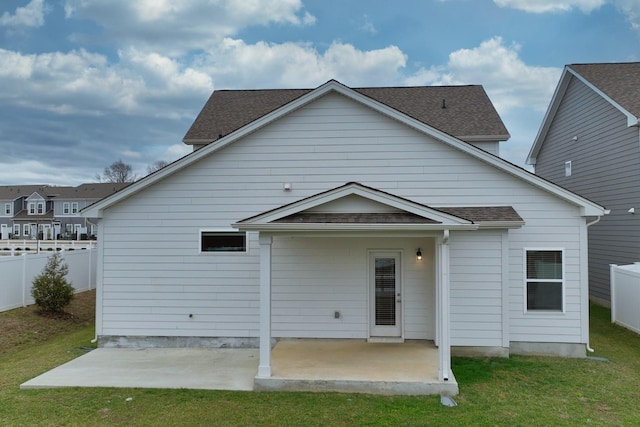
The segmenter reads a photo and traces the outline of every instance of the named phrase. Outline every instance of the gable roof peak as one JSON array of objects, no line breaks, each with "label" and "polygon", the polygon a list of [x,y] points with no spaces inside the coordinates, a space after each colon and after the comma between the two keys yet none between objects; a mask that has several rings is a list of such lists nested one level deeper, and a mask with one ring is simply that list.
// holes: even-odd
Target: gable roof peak
[{"label": "gable roof peak", "polygon": [[[481,140],[502,141],[509,139],[510,135],[483,87],[479,85],[439,86],[412,86],[348,87],[334,78],[314,89],[268,89],[238,90],[215,90],[209,98],[182,140],[187,145],[206,145],[232,133],[282,108],[306,95],[334,90],[346,95],[355,94],[362,96],[393,109],[404,115],[462,140],[475,141]],[[447,108],[442,108],[444,99]]]}]

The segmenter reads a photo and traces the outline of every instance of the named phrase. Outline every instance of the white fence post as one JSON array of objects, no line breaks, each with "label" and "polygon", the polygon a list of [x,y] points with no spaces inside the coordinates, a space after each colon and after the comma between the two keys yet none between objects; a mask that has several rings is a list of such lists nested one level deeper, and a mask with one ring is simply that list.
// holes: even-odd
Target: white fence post
[{"label": "white fence post", "polygon": [[615,324],[616,316],[616,297],[615,293],[616,287],[616,278],[615,269],[617,268],[617,264],[610,264],[610,287],[611,309],[611,322]]},{"label": "white fence post", "polygon": [[22,306],[25,307],[27,306],[26,301],[26,285],[27,263],[27,254],[26,252],[22,254]]}]

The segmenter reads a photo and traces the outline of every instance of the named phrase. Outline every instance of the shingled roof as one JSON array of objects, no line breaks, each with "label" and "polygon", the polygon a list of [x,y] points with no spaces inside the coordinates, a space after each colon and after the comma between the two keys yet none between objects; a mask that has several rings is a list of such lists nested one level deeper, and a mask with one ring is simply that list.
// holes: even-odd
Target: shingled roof
[{"label": "shingled roof", "polygon": [[19,197],[25,197],[30,195],[35,192],[46,198],[55,198],[69,200],[73,199],[88,200],[96,200],[101,199],[122,189],[131,183],[86,183],[75,187],[63,186],[35,185],[26,185],[0,186],[0,200],[14,200]]},{"label": "shingled roof", "polygon": [[594,86],[630,113],[637,117],[640,117],[640,62],[632,62],[628,63],[605,63],[583,64],[572,64],[568,66]]},{"label": "shingled roof", "polygon": [[[354,88],[353,90],[397,110],[410,117],[439,130],[466,141],[487,139],[504,140],[509,139],[509,133],[481,85],[462,86],[384,87]],[[234,131],[314,90],[312,89],[270,89],[266,90],[224,90],[214,91],[183,139],[185,144],[205,144],[213,141]]]}]

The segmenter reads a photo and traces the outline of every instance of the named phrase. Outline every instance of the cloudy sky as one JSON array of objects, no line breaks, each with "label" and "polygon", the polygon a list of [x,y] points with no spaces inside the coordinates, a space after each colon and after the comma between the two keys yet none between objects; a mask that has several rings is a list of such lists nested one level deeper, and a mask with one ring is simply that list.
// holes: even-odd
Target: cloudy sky
[{"label": "cloudy sky", "polygon": [[513,137],[502,146],[502,157],[522,166],[565,64],[578,63],[640,61],[640,0],[238,0],[1,0],[0,5],[0,185],[25,184],[75,185],[92,181],[107,166],[120,159],[133,166],[137,176],[145,175],[147,166],[157,160],[172,161],[190,152],[180,141],[211,92],[216,89],[283,88],[314,88],[333,78],[349,86],[379,86],[483,84]]}]

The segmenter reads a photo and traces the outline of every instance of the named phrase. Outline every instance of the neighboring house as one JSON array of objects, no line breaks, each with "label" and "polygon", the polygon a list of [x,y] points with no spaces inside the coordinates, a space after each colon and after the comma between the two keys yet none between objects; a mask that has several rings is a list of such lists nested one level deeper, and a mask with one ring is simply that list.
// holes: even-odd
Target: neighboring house
[{"label": "neighboring house", "polygon": [[430,340],[438,346],[439,381],[451,380],[450,352],[506,356],[512,353],[539,353],[584,356],[589,340],[587,264],[587,222],[604,214],[603,208],[491,154],[510,136],[481,86],[352,89],[333,80],[313,90],[215,91],[184,138],[194,152],[80,212],[97,224],[101,255],[98,267],[96,329],[99,346],[260,346],[259,378],[271,377],[271,342],[287,338],[350,339],[378,341]]},{"label": "neighboring house", "polygon": [[590,295],[595,301],[608,305],[610,300],[610,264],[630,264],[640,260],[640,63],[626,63],[576,64],[566,66],[528,157],[527,162],[535,167],[536,174],[609,208],[610,213],[589,229],[589,261]]},{"label": "neighboring house", "polygon": [[0,186],[0,205],[2,209],[0,216],[0,239],[39,239],[44,240],[67,239],[77,240],[90,238],[96,234],[95,226],[79,215],[81,209],[127,186],[129,184],[109,183],[90,183],[73,187],[38,185]]}]

